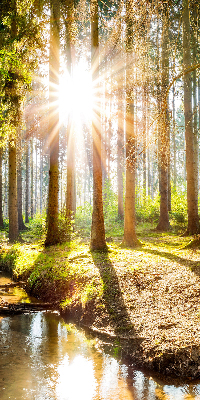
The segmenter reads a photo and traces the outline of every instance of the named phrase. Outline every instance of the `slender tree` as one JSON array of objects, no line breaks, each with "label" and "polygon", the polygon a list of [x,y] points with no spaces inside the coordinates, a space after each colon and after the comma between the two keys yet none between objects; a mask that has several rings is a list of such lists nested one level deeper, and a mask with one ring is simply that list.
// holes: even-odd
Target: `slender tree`
[{"label": "slender tree", "polygon": [[2,194],[3,196],[2,189],[3,189],[2,186],[2,162],[3,150],[1,146],[0,149],[0,228],[4,227],[3,226],[3,199]]},{"label": "slender tree", "polygon": [[[126,173],[125,196],[125,204],[124,227],[124,235],[123,244],[130,247],[133,247],[139,244],[136,234],[135,200],[135,191],[136,169],[136,136],[134,130],[134,92],[133,87],[131,83],[132,79],[132,72],[128,67],[127,71],[126,82],[126,150]],[[126,47],[127,61],[131,62],[130,61],[130,56],[133,57],[133,18],[134,14],[133,1],[126,0]]]},{"label": "slender tree", "polygon": [[[70,234],[72,221],[74,217],[75,211],[75,145],[74,128],[72,111],[71,109],[68,116],[67,137],[67,179],[66,202],[66,214],[67,224],[68,236],[70,239]],[[73,80],[73,76],[75,64],[75,35],[74,4],[74,0],[70,0],[67,5],[67,18],[65,22],[66,32],[66,40],[67,66],[69,75]]]},{"label": "slender tree", "polygon": [[[199,229],[198,207],[196,186],[195,183],[194,143],[193,132],[192,102],[192,80],[191,73],[186,73],[188,74],[184,74],[184,106],[185,128],[186,156],[187,189],[187,201],[188,223],[187,234],[194,234],[198,233]],[[189,11],[188,0],[183,0],[183,68],[188,70],[191,65],[190,35],[190,28]]]},{"label": "slender tree", "polygon": [[91,240],[90,245],[92,250],[104,250],[107,248],[105,238],[104,218],[103,211],[102,186],[102,176],[101,153],[101,124],[99,112],[100,108],[97,97],[98,93],[99,79],[99,44],[98,21],[98,0],[91,0],[91,66],[92,72],[93,94],[95,90],[96,99],[93,105],[92,127],[93,147],[93,210],[92,217],[91,236]]},{"label": "slender tree", "polygon": [[21,138],[19,138],[18,143],[18,148],[17,167],[17,193],[18,211],[18,226],[20,231],[26,229],[26,227],[23,221],[22,206],[22,155]]},{"label": "slender tree", "polygon": [[163,6],[162,15],[162,56],[161,97],[163,102],[162,104],[159,131],[159,137],[160,147],[159,151],[160,173],[160,180],[159,184],[160,192],[160,212],[159,221],[157,226],[157,230],[165,231],[169,230],[170,226],[169,221],[169,215],[168,211],[169,207],[168,197],[169,191],[169,185],[168,181],[169,177],[168,170],[169,172],[169,153],[170,149],[169,142],[169,109],[168,98],[165,102],[163,99],[166,99],[166,93],[168,88],[169,82],[169,35],[168,31],[169,27],[168,3],[164,2],[162,8]]},{"label": "slender tree", "polygon": [[49,140],[50,158],[49,181],[48,207],[47,216],[47,234],[45,242],[45,246],[53,245],[60,242],[58,222],[58,204],[59,182],[59,167],[58,163],[59,151],[59,116],[58,101],[59,79],[59,67],[60,63],[59,50],[60,39],[59,35],[60,29],[60,4],[58,0],[50,0],[50,7],[51,11],[50,18],[50,38],[49,61]]}]

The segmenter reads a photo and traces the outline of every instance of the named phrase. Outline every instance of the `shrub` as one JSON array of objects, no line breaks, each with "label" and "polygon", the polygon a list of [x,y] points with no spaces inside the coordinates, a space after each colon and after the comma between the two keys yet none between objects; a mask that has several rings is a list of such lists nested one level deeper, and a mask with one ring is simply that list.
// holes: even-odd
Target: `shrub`
[{"label": "shrub", "polygon": [[85,201],[83,208],[82,206],[77,207],[76,211],[75,220],[75,229],[80,236],[85,237],[90,236],[91,225],[92,219],[92,206],[89,202]]},{"label": "shrub", "polygon": [[179,190],[175,190],[173,187],[171,194],[171,207],[172,211],[170,212],[171,220],[175,223],[179,225],[181,224],[185,224],[187,221],[187,198],[186,193],[183,193]]}]

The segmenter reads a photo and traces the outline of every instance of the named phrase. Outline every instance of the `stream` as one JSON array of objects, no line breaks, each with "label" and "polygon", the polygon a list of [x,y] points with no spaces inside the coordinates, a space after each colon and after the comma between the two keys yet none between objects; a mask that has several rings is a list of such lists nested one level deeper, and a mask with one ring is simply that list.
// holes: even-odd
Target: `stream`
[{"label": "stream", "polygon": [[[120,362],[112,355],[101,350],[98,340],[87,334],[81,329],[72,324],[66,323],[57,312],[36,312],[5,317],[0,317],[0,400],[132,400],[183,400],[200,399],[200,382],[185,383],[181,385],[167,383]],[[8,292],[0,289],[0,299],[9,302],[31,302],[35,300],[28,296],[22,288],[10,288]],[[1,272],[0,277],[0,285],[11,282],[10,278]]]}]

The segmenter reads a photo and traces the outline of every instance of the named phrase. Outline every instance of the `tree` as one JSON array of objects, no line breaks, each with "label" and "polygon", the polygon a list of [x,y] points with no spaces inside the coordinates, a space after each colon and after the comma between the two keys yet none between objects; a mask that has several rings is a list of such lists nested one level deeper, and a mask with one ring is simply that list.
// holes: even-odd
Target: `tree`
[{"label": "tree", "polygon": [[60,242],[58,222],[58,204],[59,182],[59,166],[58,162],[59,152],[59,116],[58,101],[59,79],[59,72],[60,58],[59,53],[60,37],[59,39],[60,31],[60,5],[58,0],[50,0],[50,7],[51,11],[50,20],[50,38],[49,61],[49,140],[50,158],[49,181],[48,207],[47,214],[47,234],[45,242],[45,246],[53,245]]},{"label": "tree", "polygon": [[93,93],[95,93],[95,100],[95,104],[93,104],[92,127],[93,147],[93,211],[92,215],[91,238],[90,245],[92,250],[104,250],[107,248],[105,238],[104,218],[103,211],[102,186],[102,176],[101,153],[101,124],[100,120],[98,99],[96,99],[98,95],[99,75],[99,45],[98,22],[98,0],[91,0],[91,67],[92,71]]},{"label": "tree", "polygon": [[[131,75],[132,71],[127,68],[126,87],[126,154],[126,174],[125,197],[125,204],[124,227],[124,233],[123,244],[130,247],[133,247],[139,244],[136,234],[135,202],[135,179],[136,157],[136,138],[134,130],[134,99],[133,88],[131,82]],[[133,2],[126,0],[126,45],[127,61],[130,61],[130,56],[133,57],[133,14],[134,16]]]},{"label": "tree", "polygon": [[159,151],[160,171],[160,180],[159,184],[160,194],[160,212],[159,221],[157,226],[157,230],[164,231],[168,231],[170,227],[169,218],[168,207],[169,181],[168,183],[169,175],[168,173],[169,169],[169,154],[170,150],[169,141],[169,108],[168,99],[166,100],[166,93],[168,88],[169,82],[169,19],[169,15],[168,4],[165,2],[162,7],[163,7],[162,14],[162,51],[161,92],[161,97],[162,101],[160,121],[159,130],[159,135],[160,147]]},{"label": "tree", "polygon": [[[68,116],[67,137],[67,179],[66,202],[66,209],[67,231],[68,238],[70,238],[71,225],[74,218],[75,212],[75,148],[74,125],[72,111],[72,109]],[[73,75],[75,64],[75,32],[74,7],[74,0],[70,0],[67,5],[67,17],[65,21],[66,33],[67,64],[68,72],[73,81]]]},{"label": "tree", "polygon": [[3,211],[2,207],[3,203],[2,194],[2,162],[3,150],[1,146],[0,149],[0,228],[4,227],[3,226]]},{"label": "tree", "polygon": [[[186,155],[187,188],[187,201],[188,223],[187,234],[194,234],[198,233],[199,229],[198,207],[197,194],[195,182],[195,166],[193,130],[192,105],[192,80],[191,73],[186,73],[188,74],[184,74],[184,106],[185,128]],[[191,65],[190,36],[190,30],[189,11],[188,0],[183,0],[183,68],[188,70]]]}]

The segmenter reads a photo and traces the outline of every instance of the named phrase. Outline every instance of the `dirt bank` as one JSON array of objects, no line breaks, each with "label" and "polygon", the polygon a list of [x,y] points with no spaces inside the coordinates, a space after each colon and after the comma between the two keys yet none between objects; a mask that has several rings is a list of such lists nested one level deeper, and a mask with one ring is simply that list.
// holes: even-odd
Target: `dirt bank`
[{"label": "dirt bank", "polygon": [[[138,366],[161,373],[162,375],[192,379],[200,379],[200,308],[199,304],[200,288],[200,250],[180,249],[180,239],[168,236],[161,239],[147,238],[143,247],[133,250],[120,248],[117,244],[111,245],[110,250],[107,254],[90,253],[87,246],[71,259],[72,265],[84,265],[86,273],[76,275],[69,279],[59,279],[49,280],[45,277],[44,268],[33,285],[30,285],[30,273],[18,275],[18,279],[27,279],[27,289],[34,295],[46,301],[54,302],[64,316],[77,322],[99,336],[103,340],[112,342],[120,355],[127,358]],[[57,254],[55,271],[59,267]],[[58,305],[62,302],[62,308]]]}]

